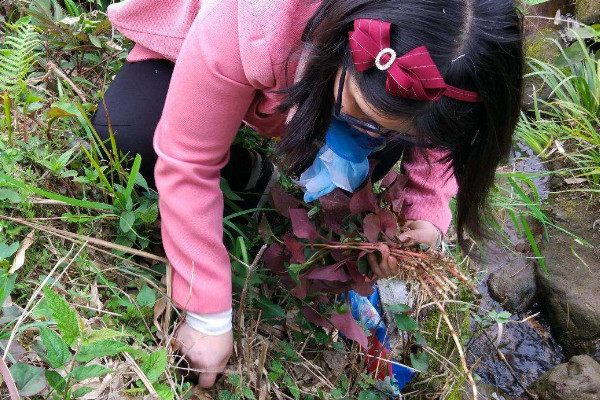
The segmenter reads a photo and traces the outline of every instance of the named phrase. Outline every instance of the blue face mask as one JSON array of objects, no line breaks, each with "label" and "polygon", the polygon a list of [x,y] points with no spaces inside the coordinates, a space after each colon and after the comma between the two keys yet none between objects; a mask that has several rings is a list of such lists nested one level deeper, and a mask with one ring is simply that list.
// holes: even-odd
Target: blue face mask
[{"label": "blue face mask", "polygon": [[369,169],[368,155],[385,147],[385,137],[372,137],[352,127],[345,122],[334,117],[326,134],[325,144],[319,151],[313,163],[300,177],[295,183],[305,188],[304,201],[311,202],[331,192],[337,187],[352,192],[362,184],[368,175]]}]

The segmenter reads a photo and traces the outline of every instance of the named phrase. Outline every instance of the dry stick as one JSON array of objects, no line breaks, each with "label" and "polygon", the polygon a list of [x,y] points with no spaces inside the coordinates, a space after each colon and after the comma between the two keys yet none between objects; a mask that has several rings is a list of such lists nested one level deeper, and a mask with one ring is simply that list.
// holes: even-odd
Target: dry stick
[{"label": "dry stick", "polygon": [[531,399],[537,400],[538,398],[537,396],[527,389],[527,388],[516,375],[512,367],[498,346],[492,341],[484,330],[482,330],[482,333],[494,348],[499,358],[506,366],[509,372],[518,386],[522,388],[526,395]]},{"label": "dry stick", "polygon": [[423,288],[434,302],[442,315],[450,331],[452,337],[455,343],[457,350],[459,354],[462,367],[468,379],[472,389],[473,395],[473,400],[477,400],[479,399],[477,387],[475,381],[469,368],[467,364],[464,352],[461,344],[457,334],[444,308],[433,294],[429,289],[425,282],[424,282],[419,278],[421,282]]},{"label": "dry stick", "polygon": [[67,231],[49,226],[33,223],[23,219],[0,215],[0,219],[3,219],[15,222],[43,231],[51,233],[63,235],[69,238],[78,240],[79,241],[84,241],[104,247],[143,257],[145,258],[167,263],[168,261],[166,258],[160,257],[153,254],[121,245],[116,244],[89,236],[77,234]]},{"label": "dry stick", "polygon": [[264,371],[264,367],[268,353],[269,345],[265,340],[261,344],[259,363],[258,365],[257,380],[256,384],[259,389],[260,389],[262,381],[262,376]]},{"label": "dry stick", "polygon": [[48,62],[47,64],[47,68],[49,71],[53,71],[54,73],[60,77],[65,80],[72,89],[84,103],[88,102],[84,93],[80,88],[76,86],[70,78],[52,62]]},{"label": "dry stick", "polygon": [[[255,269],[263,254],[267,247],[267,244],[264,244],[260,249],[257,254],[251,265],[249,265],[244,262],[231,253],[228,254],[235,260],[248,268],[247,276],[244,285],[242,293],[240,299],[236,321],[238,332],[243,332],[242,328],[243,320],[243,308],[247,294],[250,279]],[[240,333],[238,336],[237,342],[241,358],[246,358],[244,354],[243,349],[242,335]],[[247,359],[246,362],[250,362]]]}]

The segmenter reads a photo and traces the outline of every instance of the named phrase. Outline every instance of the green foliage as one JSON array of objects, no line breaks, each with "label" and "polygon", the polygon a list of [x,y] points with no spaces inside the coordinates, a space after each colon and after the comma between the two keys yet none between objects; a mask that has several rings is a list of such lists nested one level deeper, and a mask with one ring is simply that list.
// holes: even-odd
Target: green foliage
[{"label": "green foliage", "polygon": [[19,362],[10,367],[10,373],[14,380],[20,395],[24,397],[33,396],[41,392],[45,388],[46,384],[44,370],[41,368],[35,367],[25,363]]},{"label": "green foliage", "polygon": [[88,362],[96,358],[116,355],[123,352],[134,351],[131,347],[124,343],[111,340],[105,340],[82,345],[75,359],[80,362]]},{"label": "green foliage", "polygon": [[71,354],[69,348],[64,340],[54,331],[46,327],[40,327],[40,334],[43,344],[46,349],[46,356],[51,366],[58,369],[64,367],[71,358]]},{"label": "green foliage", "polygon": [[83,365],[78,367],[73,370],[73,378],[78,381],[83,381],[83,380],[95,377],[99,377],[106,374],[113,372],[113,371],[101,365],[97,364],[91,365]]},{"label": "green foliage", "polygon": [[160,376],[164,373],[167,365],[167,356],[166,349],[161,349],[143,357],[144,360],[140,367],[150,382],[153,383],[157,381]]},{"label": "green foliage", "polygon": [[13,24],[5,23],[11,33],[6,35],[3,46],[0,49],[0,71],[0,92],[6,91],[12,96],[18,96],[24,89],[26,78],[32,67],[37,53],[37,48],[41,45],[39,34],[31,21],[31,17],[23,17]]},{"label": "green foliage", "polygon": [[44,289],[45,296],[53,318],[57,322],[57,327],[63,336],[64,341],[69,345],[73,345],[80,336],[81,332],[79,317],[76,312],[72,309],[66,301],[46,286]]}]

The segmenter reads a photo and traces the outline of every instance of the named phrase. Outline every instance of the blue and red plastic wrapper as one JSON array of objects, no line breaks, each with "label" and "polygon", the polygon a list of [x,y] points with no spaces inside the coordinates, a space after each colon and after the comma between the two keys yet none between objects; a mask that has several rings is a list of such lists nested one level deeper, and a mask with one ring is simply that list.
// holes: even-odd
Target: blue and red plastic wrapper
[{"label": "blue and red plastic wrapper", "polygon": [[[400,391],[414,378],[419,371],[415,369],[402,364],[391,357],[391,349],[386,325],[384,321],[378,288],[374,284],[374,293],[367,297],[362,296],[353,291],[348,291],[348,302],[353,318],[368,329],[371,333],[368,346],[365,352],[367,371],[376,381],[376,387],[391,398],[400,395]],[[343,301],[345,296],[341,295]]]}]

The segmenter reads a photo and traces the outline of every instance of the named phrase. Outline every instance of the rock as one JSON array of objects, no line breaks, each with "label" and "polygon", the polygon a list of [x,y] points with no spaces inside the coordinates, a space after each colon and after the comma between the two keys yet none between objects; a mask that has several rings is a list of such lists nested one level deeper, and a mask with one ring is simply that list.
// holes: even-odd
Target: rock
[{"label": "rock", "polygon": [[570,236],[558,230],[549,230],[549,241],[542,241],[540,249],[549,273],[544,273],[540,267],[537,271],[541,302],[546,308],[548,319],[556,336],[565,349],[567,355],[588,354],[600,354],[600,297],[598,293],[600,286],[600,232],[592,228],[598,212],[592,204],[587,204],[579,199],[572,200],[572,198],[555,199],[553,208],[561,210],[565,221],[557,221],[558,225],[589,242],[593,247],[582,246]]},{"label": "rock", "polygon": [[377,284],[381,303],[384,314],[384,319],[388,328],[394,330],[396,325],[395,322],[394,312],[390,311],[389,307],[395,305],[404,304],[412,307],[414,303],[414,298],[409,297],[409,293],[405,282],[396,278],[390,278],[388,279],[384,279],[378,280]]},{"label": "rock", "polygon": [[553,368],[533,383],[530,388],[533,393],[539,396],[539,399],[548,400],[596,400],[600,399],[600,365],[593,359],[586,355],[574,356],[568,363],[561,364]]},{"label": "rock", "polygon": [[[479,400],[507,400],[510,398],[500,390],[497,386],[488,384],[483,382],[477,383],[478,397]],[[462,400],[472,400],[473,396],[471,386],[468,384],[464,384],[463,389]]]},{"label": "rock", "polygon": [[576,5],[575,14],[577,19],[585,24],[591,25],[593,24],[600,23],[600,0],[577,0]]},{"label": "rock", "polygon": [[524,32],[526,37],[536,32],[541,29],[548,28],[552,28],[556,29],[557,27],[554,23],[554,19],[558,11],[563,15],[574,11],[573,2],[572,0],[550,0],[545,2],[531,6],[526,4],[522,4],[526,17],[524,20]]},{"label": "rock", "polygon": [[[526,57],[549,63],[553,63],[561,53],[559,48],[554,40],[561,42],[560,35],[556,29],[545,28],[538,31],[527,38],[525,42],[526,53]],[[524,87],[523,104],[523,108],[528,109],[532,109],[534,102],[534,93],[538,99],[547,99],[552,91],[545,86],[541,78],[531,76],[525,78]],[[531,72],[531,68],[527,65],[526,72]]]},{"label": "rock", "polygon": [[526,311],[532,305],[536,292],[536,287],[535,266],[532,261],[523,257],[512,257],[511,262],[501,266],[490,275],[488,283],[491,297],[502,305],[502,307],[514,313]]}]

